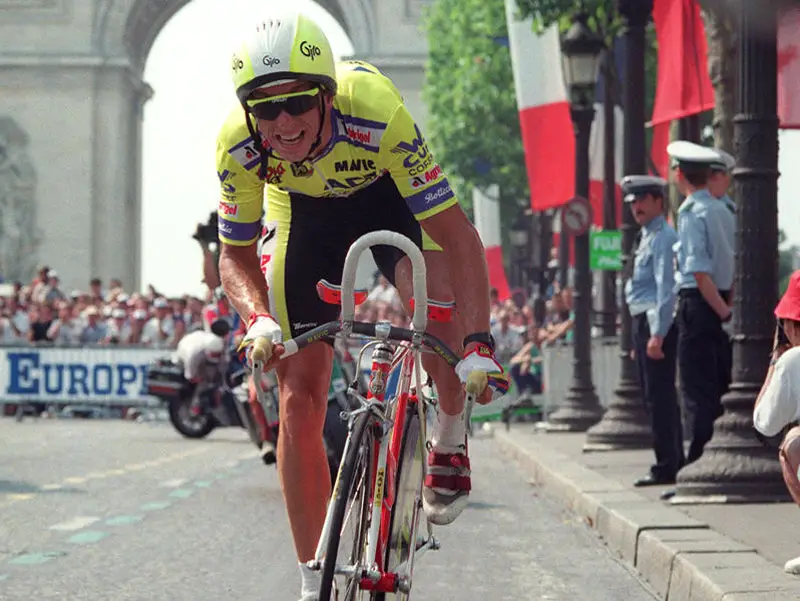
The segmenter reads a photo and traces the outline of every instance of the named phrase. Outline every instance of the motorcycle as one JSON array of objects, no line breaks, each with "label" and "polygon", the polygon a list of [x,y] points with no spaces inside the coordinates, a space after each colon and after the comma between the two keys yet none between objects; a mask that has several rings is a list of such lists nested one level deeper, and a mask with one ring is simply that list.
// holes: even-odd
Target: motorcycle
[{"label": "motorcycle", "polygon": [[[216,385],[207,385],[199,390],[184,378],[182,366],[169,357],[162,357],[152,362],[147,371],[146,385],[148,394],[156,397],[166,403],[170,422],[177,432],[188,438],[202,439],[219,427],[240,427],[246,430],[251,441],[262,453],[262,459],[267,466],[276,462],[275,450],[279,435],[279,403],[277,382],[273,373],[269,373],[262,384],[266,392],[264,407],[260,404],[255,393],[255,385],[246,368],[239,362],[236,354],[232,353],[227,374]],[[337,351],[328,396],[328,405],[323,435],[331,476],[335,479],[342,456],[347,435],[347,423],[341,419],[342,412],[350,409],[346,391],[347,383],[357,375],[357,371],[348,364],[353,360]]]}]

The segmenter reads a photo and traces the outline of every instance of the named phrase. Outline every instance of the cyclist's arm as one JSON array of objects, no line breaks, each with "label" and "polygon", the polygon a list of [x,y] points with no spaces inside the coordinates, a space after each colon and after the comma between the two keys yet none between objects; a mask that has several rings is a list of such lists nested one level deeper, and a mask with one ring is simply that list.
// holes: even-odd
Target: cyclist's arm
[{"label": "cyclist's arm", "polygon": [[410,209],[425,231],[443,250],[447,257],[456,305],[460,307],[466,334],[489,331],[490,313],[489,278],[484,249],[477,231],[461,209],[450,185],[435,161],[421,132],[404,106],[400,105],[394,113],[388,124],[381,145],[382,162],[387,168]]},{"label": "cyclist's arm", "polygon": [[266,285],[257,254],[257,240],[260,233],[264,186],[258,176],[234,161],[227,150],[228,143],[218,142],[217,153],[218,175],[221,181],[221,199],[218,211],[218,229],[221,246],[219,264],[220,280],[229,300],[237,312],[246,320],[254,313],[268,313],[269,305]]}]

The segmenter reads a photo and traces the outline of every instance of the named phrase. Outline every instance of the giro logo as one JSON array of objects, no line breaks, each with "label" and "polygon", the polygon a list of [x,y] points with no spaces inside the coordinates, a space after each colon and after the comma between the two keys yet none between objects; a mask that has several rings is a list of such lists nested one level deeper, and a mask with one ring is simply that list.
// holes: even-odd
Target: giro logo
[{"label": "giro logo", "polygon": [[313,61],[316,57],[321,55],[321,51],[320,48],[314,45],[310,44],[306,41],[302,41],[300,45],[300,50],[303,55],[309,58]]},{"label": "giro logo", "polygon": [[265,55],[262,59],[263,64],[268,67],[272,67],[278,64],[280,64],[280,59],[278,58],[272,57],[268,55]]},{"label": "giro logo", "polygon": [[234,72],[238,72],[239,70],[243,69],[244,65],[243,61],[237,56],[233,54],[232,63],[232,68]]}]

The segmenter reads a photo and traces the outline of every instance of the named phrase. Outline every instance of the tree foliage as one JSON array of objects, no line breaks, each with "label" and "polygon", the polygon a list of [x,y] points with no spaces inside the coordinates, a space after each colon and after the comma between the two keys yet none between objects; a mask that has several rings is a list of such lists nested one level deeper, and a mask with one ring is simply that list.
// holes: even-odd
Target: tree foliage
[{"label": "tree foliage", "polygon": [[568,30],[575,16],[581,14],[588,16],[587,23],[591,30],[605,38],[608,48],[621,31],[622,22],[615,5],[615,0],[517,0],[517,4],[521,18],[533,18],[534,30],[538,33],[542,32],[553,24],[558,24],[561,33]]},{"label": "tree foliage", "polygon": [[429,111],[428,127],[431,144],[439,162],[456,188],[466,209],[471,207],[471,189],[475,187],[483,189],[494,182],[500,186],[501,220],[507,226],[517,212],[518,205],[526,205],[529,197],[510,54],[508,43],[504,0],[437,0],[428,7],[426,22],[429,52],[423,96]]}]

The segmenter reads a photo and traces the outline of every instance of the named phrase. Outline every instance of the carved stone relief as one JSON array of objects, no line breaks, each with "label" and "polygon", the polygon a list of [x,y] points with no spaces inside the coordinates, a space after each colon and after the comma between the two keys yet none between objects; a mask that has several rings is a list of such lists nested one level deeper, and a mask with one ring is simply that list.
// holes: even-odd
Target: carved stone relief
[{"label": "carved stone relief", "polygon": [[41,235],[36,219],[36,190],[37,176],[28,151],[29,136],[11,117],[0,117],[0,274],[7,280],[28,281],[35,272]]}]

